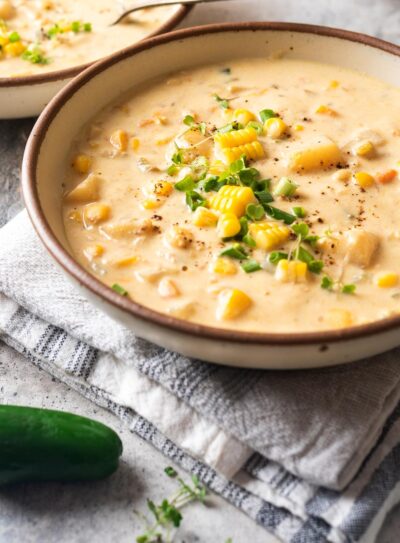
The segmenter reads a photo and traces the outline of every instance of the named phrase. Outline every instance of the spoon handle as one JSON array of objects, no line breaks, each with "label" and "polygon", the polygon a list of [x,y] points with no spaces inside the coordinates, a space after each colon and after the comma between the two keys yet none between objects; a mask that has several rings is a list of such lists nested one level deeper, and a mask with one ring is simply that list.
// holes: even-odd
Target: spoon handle
[{"label": "spoon handle", "polygon": [[130,14],[134,12],[145,8],[154,7],[173,5],[181,4],[186,5],[193,5],[202,3],[223,1],[225,0],[135,0],[131,1],[130,6],[125,9],[120,15],[111,25],[112,26],[120,22],[124,18]]}]

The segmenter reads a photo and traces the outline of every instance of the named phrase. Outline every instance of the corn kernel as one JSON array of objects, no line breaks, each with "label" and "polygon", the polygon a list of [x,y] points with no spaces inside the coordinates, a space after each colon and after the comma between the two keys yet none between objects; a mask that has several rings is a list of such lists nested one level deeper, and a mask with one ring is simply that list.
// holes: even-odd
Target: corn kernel
[{"label": "corn kernel", "polygon": [[75,157],[73,161],[73,167],[77,173],[84,174],[88,173],[89,170],[92,164],[92,160],[89,156],[82,154],[80,154]]},{"label": "corn kernel", "polygon": [[255,129],[250,127],[244,129],[222,133],[217,133],[214,138],[215,143],[221,148],[233,148],[247,144],[253,142],[257,140],[257,133]]},{"label": "corn kernel", "polygon": [[137,138],[132,138],[131,142],[131,146],[132,150],[137,151],[140,145],[140,140]]},{"label": "corn kernel", "polygon": [[0,35],[0,47],[4,47],[5,45],[9,43],[9,41],[8,37],[3,35],[4,36]]},{"label": "corn kernel", "polygon": [[121,152],[125,152],[127,150],[128,144],[128,136],[125,130],[118,129],[111,134],[110,138],[110,142],[117,150]]},{"label": "corn kernel", "polygon": [[82,215],[81,211],[75,210],[73,210],[68,213],[68,219],[75,222],[80,223],[82,223]]},{"label": "corn kernel", "polygon": [[213,196],[208,200],[210,208],[222,213],[226,213],[230,212],[239,217],[243,216],[246,210],[248,204],[257,202],[256,201],[255,195],[250,187],[244,187],[225,185]]},{"label": "corn kernel", "polygon": [[215,261],[211,263],[210,270],[211,272],[222,275],[233,275],[237,273],[237,267],[235,263],[231,260],[227,258],[219,257]]},{"label": "corn kernel", "polygon": [[333,117],[338,115],[336,111],[329,107],[325,105],[321,105],[317,107],[315,111],[316,113],[326,115],[331,116]]},{"label": "corn kernel", "polygon": [[375,147],[372,142],[368,141],[363,141],[365,142],[361,142],[354,146],[353,151],[354,154],[361,157],[372,158],[375,154]]},{"label": "corn kernel", "polygon": [[161,146],[167,145],[169,143],[173,140],[173,137],[166,137],[164,138],[163,138],[156,140],[156,145]]},{"label": "corn kernel", "polygon": [[90,260],[91,260],[98,257],[103,255],[104,251],[104,247],[100,244],[94,244],[96,245],[86,247],[84,251],[85,256]]},{"label": "corn kernel", "polygon": [[16,57],[19,56],[25,51],[26,47],[21,41],[16,41],[18,42],[10,43],[4,45],[3,50],[6,56]]},{"label": "corn kernel", "polygon": [[129,257],[123,258],[115,261],[114,263],[113,261],[114,266],[118,268],[124,268],[129,267],[137,263],[139,257],[135,256],[131,256]]},{"label": "corn kernel", "polygon": [[278,223],[264,222],[252,223],[249,226],[249,231],[256,244],[257,248],[269,251],[283,244],[290,237],[290,230],[287,226],[279,225]]},{"label": "corn kernel", "polygon": [[155,183],[154,188],[154,193],[158,196],[168,196],[172,193],[174,188],[172,184],[170,182],[166,181],[160,181]]},{"label": "corn kernel", "polygon": [[275,279],[281,282],[286,283],[299,283],[307,281],[307,264],[301,261],[290,261],[283,259],[278,262],[275,273]]},{"label": "corn kernel", "polygon": [[99,203],[93,203],[89,204],[85,207],[83,216],[85,224],[97,224],[105,221],[110,217],[111,209],[107,204]]},{"label": "corn kernel", "polygon": [[293,129],[296,131],[302,131],[304,130],[304,126],[300,124],[295,124],[297,125],[294,125]]},{"label": "corn kernel", "polygon": [[216,312],[216,316],[218,320],[230,320],[238,317],[248,309],[251,305],[252,301],[248,295],[237,289],[226,289],[219,294],[218,299],[218,304]]},{"label": "corn kernel", "polygon": [[391,272],[383,272],[376,275],[375,274],[374,281],[375,285],[381,288],[390,288],[395,287],[398,283],[398,281],[399,277],[397,273]]},{"label": "corn kernel", "polygon": [[249,110],[243,109],[236,109],[233,115],[236,121],[245,126],[250,122],[256,120],[256,116],[251,112]]},{"label": "corn kernel", "polygon": [[398,173],[396,170],[392,169],[393,170],[387,170],[389,171],[377,175],[377,179],[378,183],[383,184],[387,184],[393,181],[397,177]]},{"label": "corn kernel", "polygon": [[235,236],[241,230],[241,226],[238,217],[233,213],[229,212],[221,215],[218,221],[217,230],[218,236],[221,238],[229,238]]},{"label": "corn kernel", "polygon": [[365,172],[359,172],[355,174],[354,173],[354,178],[357,183],[361,188],[366,189],[374,185],[375,181],[374,177],[371,175]]},{"label": "corn kernel", "polygon": [[337,181],[345,183],[350,180],[351,176],[351,174],[350,170],[346,169],[339,169],[339,170],[332,174],[332,180]]},{"label": "corn kernel", "polygon": [[226,171],[226,165],[221,161],[217,160],[210,164],[209,173],[213,175],[219,175]]},{"label": "corn kernel", "polygon": [[264,158],[265,154],[264,149],[262,145],[259,141],[254,141],[254,142],[243,145],[236,147],[226,148],[222,149],[222,155],[224,160],[227,165],[231,164],[245,155],[248,160],[258,160]]},{"label": "corn kernel", "polygon": [[202,227],[212,227],[216,225],[218,220],[218,216],[212,211],[206,208],[201,206],[196,209],[193,215],[192,221],[195,226]]},{"label": "corn kernel", "polygon": [[352,325],[354,320],[351,312],[347,310],[339,308],[333,308],[328,310],[325,316],[324,315],[324,320],[333,328],[344,328]]},{"label": "corn kernel", "polygon": [[278,139],[282,137],[285,133],[288,127],[283,120],[278,117],[273,117],[266,120],[264,124],[265,131],[270,137],[274,139]]},{"label": "corn kernel", "polygon": [[151,210],[159,208],[163,203],[164,202],[160,199],[152,198],[148,198],[141,203],[142,207],[147,210]]},{"label": "corn kernel", "polygon": [[339,81],[335,80],[331,80],[329,84],[329,88],[335,88],[339,87],[340,84]]}]

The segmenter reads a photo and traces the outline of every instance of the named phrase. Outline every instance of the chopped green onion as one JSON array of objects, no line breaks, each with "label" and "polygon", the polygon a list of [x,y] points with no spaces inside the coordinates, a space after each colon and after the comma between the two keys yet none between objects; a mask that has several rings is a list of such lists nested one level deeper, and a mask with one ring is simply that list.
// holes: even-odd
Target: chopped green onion
[{"label": "chopped green onion", "polygon": [[245,155],[244,155],[239,159],[230,164],[229,168],[229,172],[232,173],[237,173],[247,168],[247,164]]},{"label": "chopped green onion", "polygon": [[217,176],[211,176],[201,182],[201,188],[206,192],[216,191],[219,190],[219,182],[218,184],[219,177]]},{"label": "chopped green onion", "polygon": [[246,208],[246,216],[251,220],[257,221],[260,220],[265,217],[265,211],[263,206],[259,204],[260,205],[254,204],[248,204]]},{"label": "chopped green onion", "polygon": [[321,285],[320,283],[321,288],[325,289],[326,290],[332,290],[334,285],[334,281],[328,276],[324,276],[321,281]]},{"label": "chopped green onion", "polygon": [[299,218],[305,218],[307,214],[306,210],[302,207],[300,206],[296,206],[292,208],[292,211],[295,216]]},{"label": "chopped green onion", "polygon": [[219,105],[221,109],[228,109],[229,107],[229,100],[227,99],[222,98],[216,94],[213,95],[213,96],[216,101]]},{"label": "chopped green onion", "polygon": [[167,173],[169,176],[173,176],[176,175],[177,172],[178,174],[179,168],[176,164],[171,164],[167,169]]},{"label": "chopped green onion", "polygon": [[171,160],[174,164],[178,164],[179,165],[184,163],[184,161],[183,150],[178,148],[177,148],[176,152],[172,155]]},{"label": "chopped green onion", "polygon": [[313,255],[301,246],[296,250],[296,258],[303,262],[307,264],[309,271],[313,273],[318,274],[322,271],[324,265],[323,261],[315,259],[314,255]]},{"label": "chopped green onion", "polygon": [[309,232],[309,228],[307,224],[303,223],[299,223],[292,226],[292,229],[296,235],[300,237],[301,240],[303,240],[308,236]]},{"label": "chopped green onion", "polygon": [[258,271],[262,269],[262,267],[258,261],[251,259],[247,260],[241,264],[242,269],[247,273],[252,273]]},{"label": "chopped green onion", "polygon": [[229,132],[238,130],[244,128],[243,125],[236,121],[233,121],[233,122],[226,125],[225,125],[217,130],[217,132],[223,134]]},{"label": "chopped green onion", "polygon": [[256,183],[259,179],[260,175],[259,171],[255,168],[244,168],[238,172],[238,176],[240,180],[243,184],[247,186],[251,186]]},{"label": "chopped green onion", "polygon": [[269,262],[274,265],[277,265],[280,260],[287,260],[288,258],[288,254],[283,252],[275,251],[273,252],[271,252],[269,256]]},{"label": "chopped green onion", "polygon": [[256,243],[253,237],[248,233],[242,237],[242,241],[247,245],[252,248],[254,248],[256,247]]},{"label": "chopped green onion", "polygon": [[263,207],[273,201],[274,199],[270,192],[266,191],[259,191],[261,192],[256,192],[254,193],[256,197],[259,201]]},{"label": "chopped green onion", "polygon": [[322,260],[314,260],[309,263],[308,262],[308,267],[309,271],[315,274],[319,274],[322,270],[324,266],[324,264]]},{"label": "chopped green onion", "polygon": [[220,253],[220,256],[225,256],[239,260],[245,260],[249,257],[248,256],[243,247],[239,244],[234,244],[234,245],[225,250]]},{"label": "chopped green onion", "polygon": [[317,243],[317,241],[321,238],[317,235],[310,235],[306,237],[305,237],[303,241],[310,244],[311,246],[311,247],[315,248]]},{"label": "chopped green onion", "polygon": [[118,284],[116,283],[114,284],[113,284],[111,288],[117,293],[122,296],[126,296],[128,295],[128,291]]},{"label": "chopped green onion", "polygon": [[290,180],[288,177],[282,177],[278,183],[274,190],[274,195],[276,196],[289,197],[293,196],[296,191],[298,187],[298,185]]},{"label": "chopped green onion", "polygon": [[239,221],[241,228],[238,234],[238,237],[242,238],[248,234],[248,219],[244,216],[240,218]]},{"label": "chopped green onion", "polygon": [[197,192],[193,190],[186,192],[186,203],[192,211],[194,211],[199,207],[205,207],[207,202],[206,199],[204,199],[202,195]]},{"label": "chopped green onion", "polygon": [[206,175],[209,168],[209,163],[208,159],[204,156],[199,156],[191,163],[190,167],[194,176],[196,180],[203,180]]},{"label": "chopped green onion", "polygon": [[263,134],[264,129],[262,123],[261,123],[257,121],[250,121],[247,125],[247,127],[250,127],[256,130],[257,134],[259,135]]},{"label": "chopped green onion", "polygon": [[20,41],[21,39],[19,33],[14,31],[8,37],[8,39],[10,43],[14,43]]},{"label": "chopped green onion", "polygon": [[282,220],[284,223],[289,225],[293,223],[296,219],[296,217],[275,207],[269,205],[265,205],[263,206],[267,214],[271,217],[277,220]]},{"label": "chopped green onion", "polygon": [[261,111],[260,111],[259,115],[262,122],[265,123],[265,121],[266,121],[271,118],[279,116],[271,109],[265,109]]},{"label": "chopped green onion", "polygon": [[43,53],[38,46],[34,45],[30,45],[24,52],[21,56],[22,59],[30,62],[34,64],[40,64],[44,65],[49,63],[49,59],[45,57]]},{"label": "chopped green onion", "polygon": [[83,24],[83,31],[86,32],[91,32],[92,30],[92,24],[87,22]]},{"label": "chopped green onion", "polygon": [[195,124],[195,120],[193,116],[189,115],[186,115],[184,119],[183,118],[183,123],[188,126],[193,126],[191,125]]},{"label": "chopped green onion", "polygon": [[192,191],[196,185],[196,184],[192,176],[186,176],[185,178],[175,184],[175,189],[179,191],[184,192]]},{"label": "chopped green onion", "polygon": [[341,292],[345,294],[354,294],[356,290],[356,285],[354,284],[347,284],[342,286]]},{"label": "chopped green onion", "polygon": [[72,32],[77,33],[79,33],[81,28],[81,23],[79,21],[75,21],[71,23],[71,28]]}]

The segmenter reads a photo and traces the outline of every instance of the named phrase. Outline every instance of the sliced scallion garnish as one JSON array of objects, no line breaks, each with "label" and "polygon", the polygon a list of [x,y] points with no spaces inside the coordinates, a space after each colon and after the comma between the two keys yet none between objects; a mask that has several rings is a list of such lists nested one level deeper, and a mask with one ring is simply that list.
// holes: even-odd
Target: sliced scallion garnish
[{"label": "sliced scallion garnish", "polygon": [[114,284],[113,284],[111,288],[117,293],[122,296],[126,296],[128,295],[128,291],[120,285],[116,283]]},{"label": "sliced scallion garnish", "polygon": [[262,269],[262,267],[259,262],[253,259],[250,259],[243,262],[242,262],[241,266],[243,270],[247,273],[252,273],[258,271]]},{"label": "sliced scallion garnish", "polygon": [[274,190],[274,195],[277,196],[285,197],[289,197],[293,196],[296,191],[298,187],[298,185],[292,181],[287,177],[282,177],[278,183]]},{"label": "sliced scallion garnish", "polygon": [[241,260],[245,260],[249,257],[248,256],[243,247],[239,244],[234,244],[234,245],[226,249],[220,253],[220,256],[226,256],[234,259]]}]

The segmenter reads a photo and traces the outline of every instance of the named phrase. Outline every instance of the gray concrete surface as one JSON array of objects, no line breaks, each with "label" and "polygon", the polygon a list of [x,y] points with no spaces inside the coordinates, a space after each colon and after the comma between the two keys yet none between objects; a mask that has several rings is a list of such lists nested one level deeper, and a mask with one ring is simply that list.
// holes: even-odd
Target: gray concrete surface
[{"label": "gray concrete surface", "polygon": [[[5,365],[5,346],[0,347],[0,403],[11,403],[68,410],[100,420],[114,428],[121,436],[125,447],[120,470],[108,480],[98,483],[66,485],[55,484],[25,485],[17,488],[0,490],[0,543],[133,543],[142,526],[132,510],[146,511],[146,497],[158,501],[173,491],[175,485],[162,474],[167,461],[150,446],[128,432],[114,416],[97,407],[15,354],[12,363]],[[185,25],[227,20],[293,20],[339,26],[367,32],[400,43],[400,12],[398,0],[285,0],[238,0],[230,5],[224,1],[216,6],[200,6],[190,16]],[[277,541],[220,498],[212,496],[207,507],[192,505],[185,511],[183,524],[176,541],[190,543],[223,543],[231,536],[234,543],[272,543]],[[8,221],[22,206],[19,190],[19,173],[23,147],[33,123],[30,119],[19,121],[0,121],[0,226]],[[389,515],[377,540],[378,543],[397,543],[400,539],[400,507]]]}]

